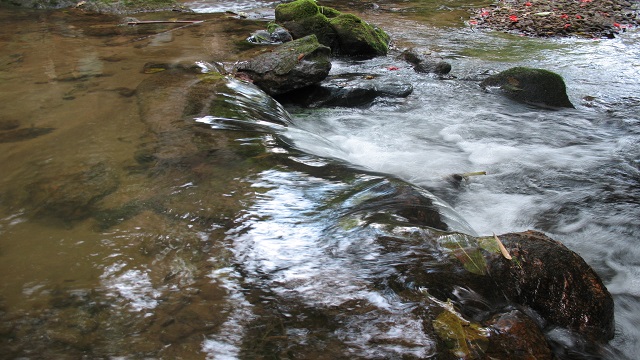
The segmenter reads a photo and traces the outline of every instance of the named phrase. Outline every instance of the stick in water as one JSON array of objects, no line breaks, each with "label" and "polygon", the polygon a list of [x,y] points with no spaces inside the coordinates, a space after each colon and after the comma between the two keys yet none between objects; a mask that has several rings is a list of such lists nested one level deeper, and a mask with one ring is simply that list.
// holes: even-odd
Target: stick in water
[{"label": "stick in water", "polygon": [[155,21],[149,20],[151,21],[130,21],[126,23],[129,25],[134,25],[151,24],[155,24],[176,23],[181,23],[194,24],[201,23],[204,21],[198,20],[178,20],[172,21],[166,20],[168,21],[160,20]]}]

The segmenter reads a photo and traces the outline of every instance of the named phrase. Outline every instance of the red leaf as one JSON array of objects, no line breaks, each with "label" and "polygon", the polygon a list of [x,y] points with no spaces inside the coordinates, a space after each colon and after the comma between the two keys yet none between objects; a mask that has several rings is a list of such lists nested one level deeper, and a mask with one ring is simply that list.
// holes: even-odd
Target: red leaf
[{"label": "red leaf", "polygon": [[509,17],[510,21],[514,22],[518,22],[519,20],[517,16],[515,15],[510,15]]},{"label": "red leaf", "polygon": [[389,66],[388,68],[387,66],[387,70],[393,71],[401,69],[399,67],[393,66]]}]

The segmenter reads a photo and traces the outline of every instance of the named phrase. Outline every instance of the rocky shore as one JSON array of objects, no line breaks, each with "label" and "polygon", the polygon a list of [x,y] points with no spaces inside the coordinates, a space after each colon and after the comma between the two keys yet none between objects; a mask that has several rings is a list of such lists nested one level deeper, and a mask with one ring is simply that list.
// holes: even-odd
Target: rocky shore
[{"label": "rocky shore", "polygon": [[640,24],[638,13],[640,5],[637,1],[615,0],[563,0],[559,1],[537,0],[500,0],[491,7],[476,9],[468,24],[473,27],[506,31],[531,36],[547,37],[558,36],[573,36],[597,38],[612,38]]}]

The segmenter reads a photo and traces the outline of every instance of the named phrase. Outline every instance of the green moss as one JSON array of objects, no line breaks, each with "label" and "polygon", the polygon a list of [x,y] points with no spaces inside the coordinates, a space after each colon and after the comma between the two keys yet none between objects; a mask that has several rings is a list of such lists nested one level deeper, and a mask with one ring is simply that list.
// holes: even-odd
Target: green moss
[{"label": "green moss", "polygon": [[480,358],[479,355],[484,354],[488,346],[488,336],[489,332],[478,324],[464,319],[461,314],[454,310],[450,300],[445,305],[444,309],[432,323],[434,329],[439,338],[443,340],[452,354],[457,358],[465,359],[472,358]]},{"label": "green moss", "polygon": [[320,13],[326,17],[329,18],[333,18],[338,16],[342,14],[341,12],[335,9],[330,7],[320,6],[319,9]]},{"label": "green moss", "polygon": [[277,6],[275,10],[275,14],[276,22],[283,22],[299,20],[305,18],[316,15],[320,13],[320,9],[316,3],[312,0],[297,0],[290,3],[281,4]]},{"label": "green moss", "polygon": [[354,47],[354,44],[365,44],[372,49],[375,55],[385,55],[388,51],[389,36],[382,30],[374,27],[353,14],[342,14],[330,20],[330,23],[337,32],[342,44],[342,50],[347,53],[352,50],[357,53],[362,52],[366,53],[365,49]]}]

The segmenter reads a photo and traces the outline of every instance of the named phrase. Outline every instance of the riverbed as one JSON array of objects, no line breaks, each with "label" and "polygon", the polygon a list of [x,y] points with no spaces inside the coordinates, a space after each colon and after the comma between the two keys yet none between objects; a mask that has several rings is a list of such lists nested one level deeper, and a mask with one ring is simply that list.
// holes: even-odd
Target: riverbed
[{"label": "riverbed", "polygon": [[[251,32],[266,25],[273,2],[188,2],[197,12],[179,19],[207,20],[201,24],[125,25],[122,18],[71,11],[1,10],[0,15],[1,182],[0,213],[0,355],[7,358],[258,358],[286,354],[274,346],[287,340],[289,355],[319,353],[318,358],[433,358],[433,341],[420,331],[419,319],[393,297],[370,283],[374,273],[383,271],[378,248],[364,237],[348,237],[336,229],[351,229],[351,224],[334,224],[335,214],[325,203],[351,186],[377,180],[373,174],[389,174],[428,191],[457,219],[450,226],[476,236],[532,229],[542,231],[580,254],[602,277],[616,302],[616,335],[602,358],[633,359],[640,349],[640,268],[638,251],[640,186],[640,97],[640,34],[633,28],[613,39],[541,39],[475,29],[466,22],[472,4],[460,1],[441,6],[429,2],[327,3],[342,10],[353,12],[390,32],[395,50],[410,48],[450,61],[454,78],[444,80],[416,72],[393,54],[365,61],[335,59],[331,74],[360,73],[412,83],[415,92],[406,99],[382,99],[365,108],[289,109],[273,116],[289,126],[272,125],[260,131],[213,123],[195,135],[185,132],[187,119],[164,119],[174,109],[157,104],[157,122],[146,122],[140,108],[140,85],[170,64],[229,63],[265,50],[243,44]],[[551,111],[512,102],[478,88],[478,77],[515,66],[541,67],[562,74],[575,109]],[[322,170],[334,162],[358,174],[352,182],[332,180],[333,173],[315,174],[283,170],[269,162],[270,156],[289,151],[293,160]],[[579,340],[559,328],[546,334],[570,349],[580,349]],[[449,175],[485,171],[453,187]],[[137,15],[141,20],[164,20],[179,16],[169,13]]]}]

